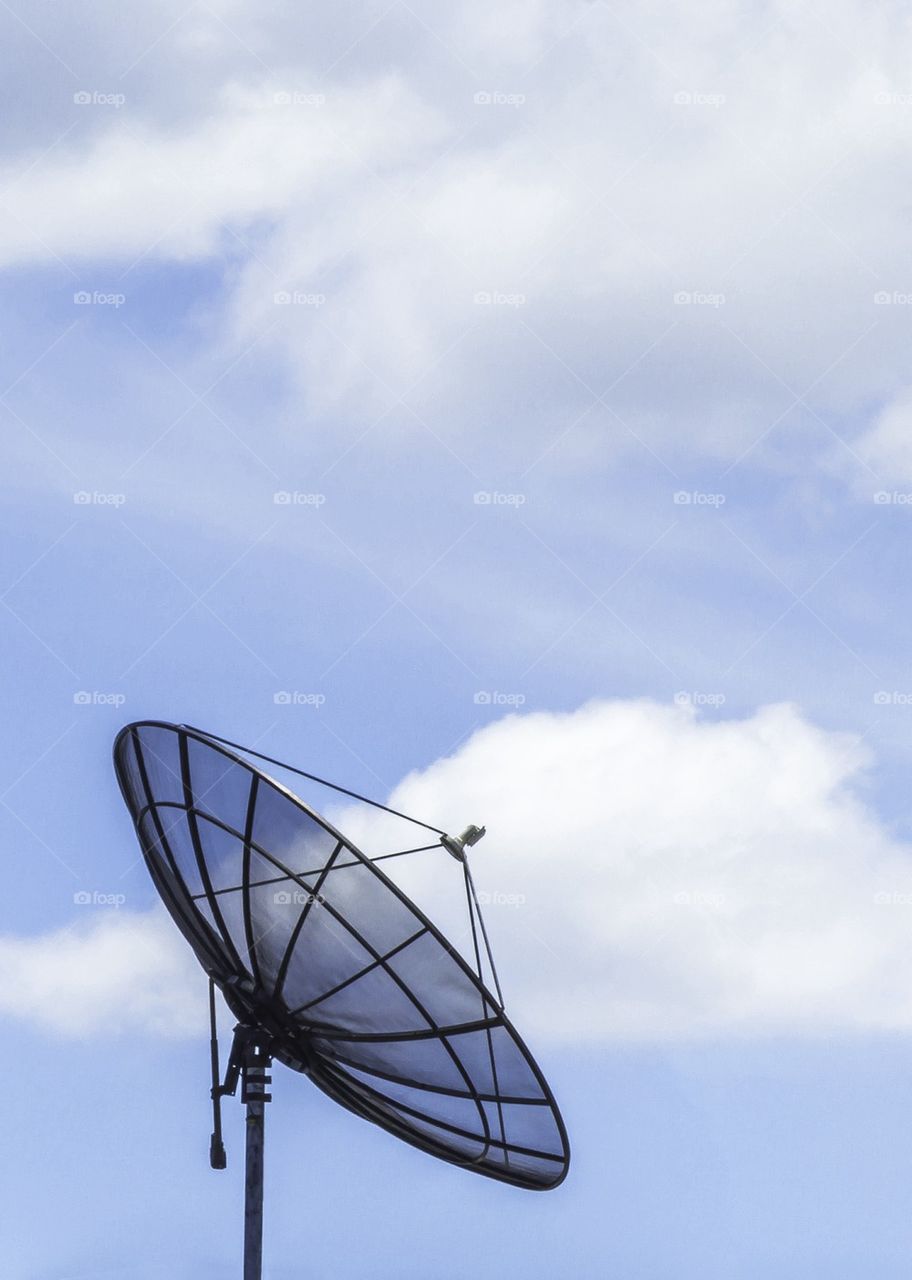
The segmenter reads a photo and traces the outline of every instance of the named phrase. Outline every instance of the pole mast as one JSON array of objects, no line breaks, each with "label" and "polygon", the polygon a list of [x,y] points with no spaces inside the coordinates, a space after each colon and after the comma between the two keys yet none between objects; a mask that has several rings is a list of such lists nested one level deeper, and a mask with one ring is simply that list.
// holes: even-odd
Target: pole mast
[{"label": "pole mast", "polygon": [[244,1280],[262,1280],[262,1263],[264,1176],[265,1104],[272,1099],[266,1088],[271,1082],[269,1071],[271,1064],[266,1039],[254,1035],[246,1042],[242,1075],[241,1101],[246,1105],[246,1151],[244,1241]]}]

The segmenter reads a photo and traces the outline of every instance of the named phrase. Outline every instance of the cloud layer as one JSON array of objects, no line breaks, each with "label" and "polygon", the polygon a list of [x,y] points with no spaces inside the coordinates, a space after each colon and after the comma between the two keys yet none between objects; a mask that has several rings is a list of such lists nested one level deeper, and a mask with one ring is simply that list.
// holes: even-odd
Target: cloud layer
[{"label": "cloud layer", "polygon": [[[355,404],[360,415],[382,412],[401,395],[449,441],[491,431],[522,385],[535,387],[521,430],[538,442],[533,404],[546,404],[550,430],[540,430],[543,449],[565,428],[570,462],[577,436],[605,451],[651,448],[672,458],[683,438],[703,456],[731,460],[788,436],[831,446],[851,412],[864,414],[905,389],[908,230],[903,204],[910,97],[905,79],[912,34],[902,14],[881,13],[877,22],[857,0],[831,6],[717,4],[670,19],[642,0],[619,8],[556,1],[490,15],[468,2],[447,11],[396,6],[346,33],[301,32],[285,17],[177,13],[148,48],[111,50],[105,84],[73,107],[70,128],[34,139],[1,172],[0,263],[53,264],[118,276],[138,262],[221,263],[227,305],[210,339],[229,359],[256,342],[262,355],[276,354],[311,412]],[[322,304],[276,305],[277,294],[323,299]],[[121,108],[103,102],[111,85],[125,90]],[[863,468],[891,460],[876,448],[860,460]],[[174,98],[174,81],[194,84],[194,93]]]}]

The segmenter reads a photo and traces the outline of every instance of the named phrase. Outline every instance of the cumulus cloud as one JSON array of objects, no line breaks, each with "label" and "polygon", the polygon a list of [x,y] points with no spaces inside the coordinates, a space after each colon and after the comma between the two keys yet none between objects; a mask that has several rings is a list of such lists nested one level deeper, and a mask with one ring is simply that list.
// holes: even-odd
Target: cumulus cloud
[{"label": "cumulus cloud", "polygon": [[[912,850],[894,838],[864,802],[865,752],[853,736],[817,729],[790,705],[767,706],[744,720],[703,720],[690,706],[637,701],[594,702],[573,713],[512,715],[479,732],[458,753],[403,781],[391,803],[419,816],[441,816],[453,830],[470,821],[487,822],[489,834],[472,853],[477,886],[488,898],[487,916],[512,1010],[523,1025],[566,1041],[686,1038],[708,1036],[847,1033],[908,1028],[912,1022],[912,992],[907,977],[912,956]],[[418,862],[425,854],[384,864],[421,900],[434,899],[440,916],[440,866]],[[448,927],[462,933],[460,910],[444,914]],[[361,826],[365,843],[375,836],[368,824]]]},{"label": "cumulus cloud", "polygon": [[189,949],[162,910],[140,913],[106,906],[64,928],[37,936],[0,936],[0,1014],[24,1020],[52,1033],[77,1038],[140,1032],[173,1038],[198,1033],[205,1025],[205,980]]}]

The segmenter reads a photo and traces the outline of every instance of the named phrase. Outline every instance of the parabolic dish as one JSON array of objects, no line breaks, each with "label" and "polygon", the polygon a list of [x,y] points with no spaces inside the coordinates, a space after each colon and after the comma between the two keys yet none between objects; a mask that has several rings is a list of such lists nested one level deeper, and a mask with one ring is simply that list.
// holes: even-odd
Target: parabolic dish
[{"label": "parabolic dish", "polygon": [[430,1154],[495,1179],[530,1189],[550,1189],[564,1180],[570,1159],[566,1132],[551,1090],[498,1000],[436,927],[374,863],[313,809],[260,769],[197,730],[161,722],[137,722],[122,729],[114,746],[115,769],[152,878],[168,910],[239,1021],[259,1024],[273,1036],[271,1052],[280,1061],[302,1073],[343,1106]]}]

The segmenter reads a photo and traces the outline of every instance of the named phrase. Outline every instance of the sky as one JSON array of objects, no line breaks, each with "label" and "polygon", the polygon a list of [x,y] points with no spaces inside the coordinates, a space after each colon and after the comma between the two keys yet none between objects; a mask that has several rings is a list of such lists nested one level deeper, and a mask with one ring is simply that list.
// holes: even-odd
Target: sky
[{"label": "sky", "polygon": [[[111,742],[122,724],[145,717],[194,724],[329,777],[449,830],[487,824],[472,859],[508,1005],[561,1102],[574,1155],[568,1180],[553,1193],[525,1194],[439,1163],[348,1114],[292,1073],[278,1067],[268,1125],[265,1273],[270,1279],[621,1275],[630,1280],[905,1277],[912,1243],[912,832],[907,557],[912,529],[909,214],[912,18],[898,3],[603,2],[276,4],[151,0],[140,8],[0,3],[0,437],[2,441],[0,834],[8,868],[0,909],[0,1022],[8,1070],[0,1211],[9,1280],[206,1280],[238,1270],[243,1119],[227,1107],[228,1171],[209,1170],[208,1037],[203,974],[159,907],[112,773]],[[403,859],[396,874],[462,946],[467,939],[447,867]],[[373,853],[393,834],[367,812],[306,791]]]}]

